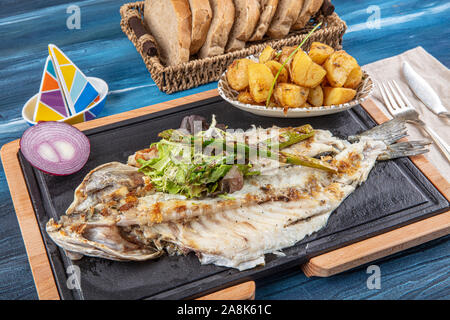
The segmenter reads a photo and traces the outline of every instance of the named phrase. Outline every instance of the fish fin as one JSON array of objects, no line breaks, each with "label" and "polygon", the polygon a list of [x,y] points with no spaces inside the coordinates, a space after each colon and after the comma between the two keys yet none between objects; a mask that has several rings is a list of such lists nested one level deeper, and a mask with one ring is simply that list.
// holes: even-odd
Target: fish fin
[{"label": "fish fin", "polygon": [[432,143],[426,140],[421,140],[419,141],[412,141],[400,142],[387,146],[387,150],[378,156],[377,160],[386,160],[393,159],[401,157],[418,155],[423,154],[429,151],[426,147]]},{"label": "fish fin", "polygon": [[348,137],[348,141],[352,142],[356,142],[363,138],[371,138],[375,140],[379,140],[384,141],[386,145],[390,145],[395,142],[407,135],[406,121],[401,119],[396,118],[382,124],[375,127],[357,135]]}]

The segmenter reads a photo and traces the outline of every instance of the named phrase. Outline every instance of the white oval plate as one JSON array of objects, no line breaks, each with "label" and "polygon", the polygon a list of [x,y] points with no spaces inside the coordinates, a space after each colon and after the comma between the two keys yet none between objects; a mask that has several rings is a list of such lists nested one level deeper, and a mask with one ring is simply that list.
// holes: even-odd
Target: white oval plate
[{"label": "white oval plate", "polygon": [[[258,105],[245,104],[238,101],[237,98],[239,92],[231,88],[228,83],[226,76],[226,72],[223,73],[218,82],[218,90],[221,97],[234,106],[242,110],[258,115],[270,117],[286,118],[292,118],[313,117],[332,114],[344,111],[360,104],[371,96],[374,87],[373,82],[369,75],[363,69],[363,80],[357,89],[357,93],[355,99],[347,103],[339,105],[304,108],[289,108],[286,114],[282,108],[268,108],[264,106]],[[250,56],[247,58],[257,61],[257,60],[254,56]]]}]

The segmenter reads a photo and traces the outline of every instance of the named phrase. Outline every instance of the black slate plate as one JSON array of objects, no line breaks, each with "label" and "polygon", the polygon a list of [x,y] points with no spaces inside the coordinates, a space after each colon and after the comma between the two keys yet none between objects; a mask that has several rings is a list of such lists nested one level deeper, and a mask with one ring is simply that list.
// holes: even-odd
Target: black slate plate
[{"label": "black slate plate", "polygon": [[[326,227],[290,248],[283,250],[285,257],[266,256],[266,265],[242,272],[232,269],[210,265],[201,265],[194,254],[172,257],[164,256],[156,260],[143,262],[116,262],[103,259],[86,257],[72,263],[62,251],[50,240],[45,231],[45,224],[51,217],[56,218],[63,214],[72,201],[74,191],[88,172],[101,164],[112,161],[126,162],[128,156],[156,141],[158,132],[170,128],[177,128],[184,116],[192,114],[204,115],[208,120],[214,113],[219,122],[227,124],[231,128],[248,128],[253,124],[267,127],[275,124],[279,126],[299,125],[310,123],[313,127],[331,130],[336,135],[345,137],[371,128],[376,124],[360,106],[347,111],[322,117],[294,119],[265,118],[241,111],[231,106],[218,97],[209,99],[85,131],[91,142],[91,155],[85,167],[79,172],[70,176],[58,177],[47,175],[31,167],[19,152],[18,156],[20,161],[45,243],[60,294],[63,299],[172,299],[193,298],[218,289],[251,279],[260,279],[298,266],[314,256],[448,210],[449,203],[408,158],[377,163],[366,182],[347,198],[331,216]],[[81,281],[79,290],[75,280],[78,269]]]}]

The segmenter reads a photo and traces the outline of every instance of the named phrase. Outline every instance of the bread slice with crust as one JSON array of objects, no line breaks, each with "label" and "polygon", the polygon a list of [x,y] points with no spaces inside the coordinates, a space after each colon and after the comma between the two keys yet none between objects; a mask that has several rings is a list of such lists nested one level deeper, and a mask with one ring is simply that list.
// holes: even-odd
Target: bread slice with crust
[{"label": "bread slice with crust", "polygon": [[190,54],[192,55],[198,52],[203,45],[206,39],[208,33],[212,18],[212,10],[210,5],[209,0],[189,0],[189,2],[192,18],[192,26],[191,41]]},{"label": "bread slice with crust", "polygon": [[246,43],[252,35],[257,24],[259,20],[260,14],[260,4],[259,0],[234,0],[236,11],[235,20],[232,28],[230,34],[227,45],[225,49],[226,53],[244,48]]},{"label": "bread slice with crust", "polygon": [[229,34],[234,23],[235,11],[233,0],[209,0],[213,15],[212,19],[206,39],[198,54],[199,58],[203,58],[223,54],[229,37]]},{"label": "bread slice with crust", "polygon": [[166,65],[175,65],[189,61],[191,41],[191,13],[188,0],[146,0],[144,7],[144,21],[151,34],[155,39],[159,48],[161,61]]},{"label": "bread slice with crust", "polygon": [[258,41],[262,39],[266,33],[268,29],[273,17],[275,14],[279,1],[280,0],[261,0],[261,12],[259,20],[254,32],[249,41]]},{"label": "bread slice with crust", "polygon": [[292,26],[292,30],[299,30],[303,28],[308,23],[312,16],[314,16],[320,9],[323,3],[323,0],[305,0],[304,3],[303,7],[296,21]]},{"label": "bread slice with crust", "polygon": [[285,37],[289,32],[292,26],[296,21],[301,10],[303,6],[303,0],[279,0],[278,6],[274,16],[267,32],[267,34],[270,38],[279,39]]}]

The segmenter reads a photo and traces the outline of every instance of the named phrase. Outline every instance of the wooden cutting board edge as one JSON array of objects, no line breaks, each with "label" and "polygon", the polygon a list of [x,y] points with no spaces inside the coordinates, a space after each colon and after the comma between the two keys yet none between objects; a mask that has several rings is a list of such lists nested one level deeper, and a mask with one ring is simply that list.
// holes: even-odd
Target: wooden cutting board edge
[{"label": "wooden cutting board edge", "polygon": [[[327,276],[338,273],[379,258],[450,233],[450,212],[441,214],[392,231],[319,256],[312,259],[301,267],[307,276]],[[11,195],[24,242],[39,299],[60,299],[39,227],[37,222],[17,155],[19,148],[19,140],[15,140],[2,146],[0,153]],[[146,114],[213,97],[218,95],[218,90],[214,89],[189,96],[93,120],[75,125],[80,131],[140,116]],[[254,299],[255,293],[255,281],[249,281],[209,294],[198,299],[221,300],[235,300]],[[450,195],[450,185],[428,161],[423,156],[413,157],[414,163],[418,166],[436,187],[449,199]],[[378,123],[383,122],[387,119],[372,101],[368,101],[362,105]],[[422,231],[419,235],[408,230],[400,232],[396,232],[412,225]],[[383,240],[385,235],[389,237],[388,241]],[[404,236],[408,236],[408,240],[402,241]],[[398,242],[393,242],[391,237],[395,238]],[[338,263],[336,257],[343,260]],[[362,256],[365,251],[369,255]],[[352,260],[351,254],[355,255]]]}]

